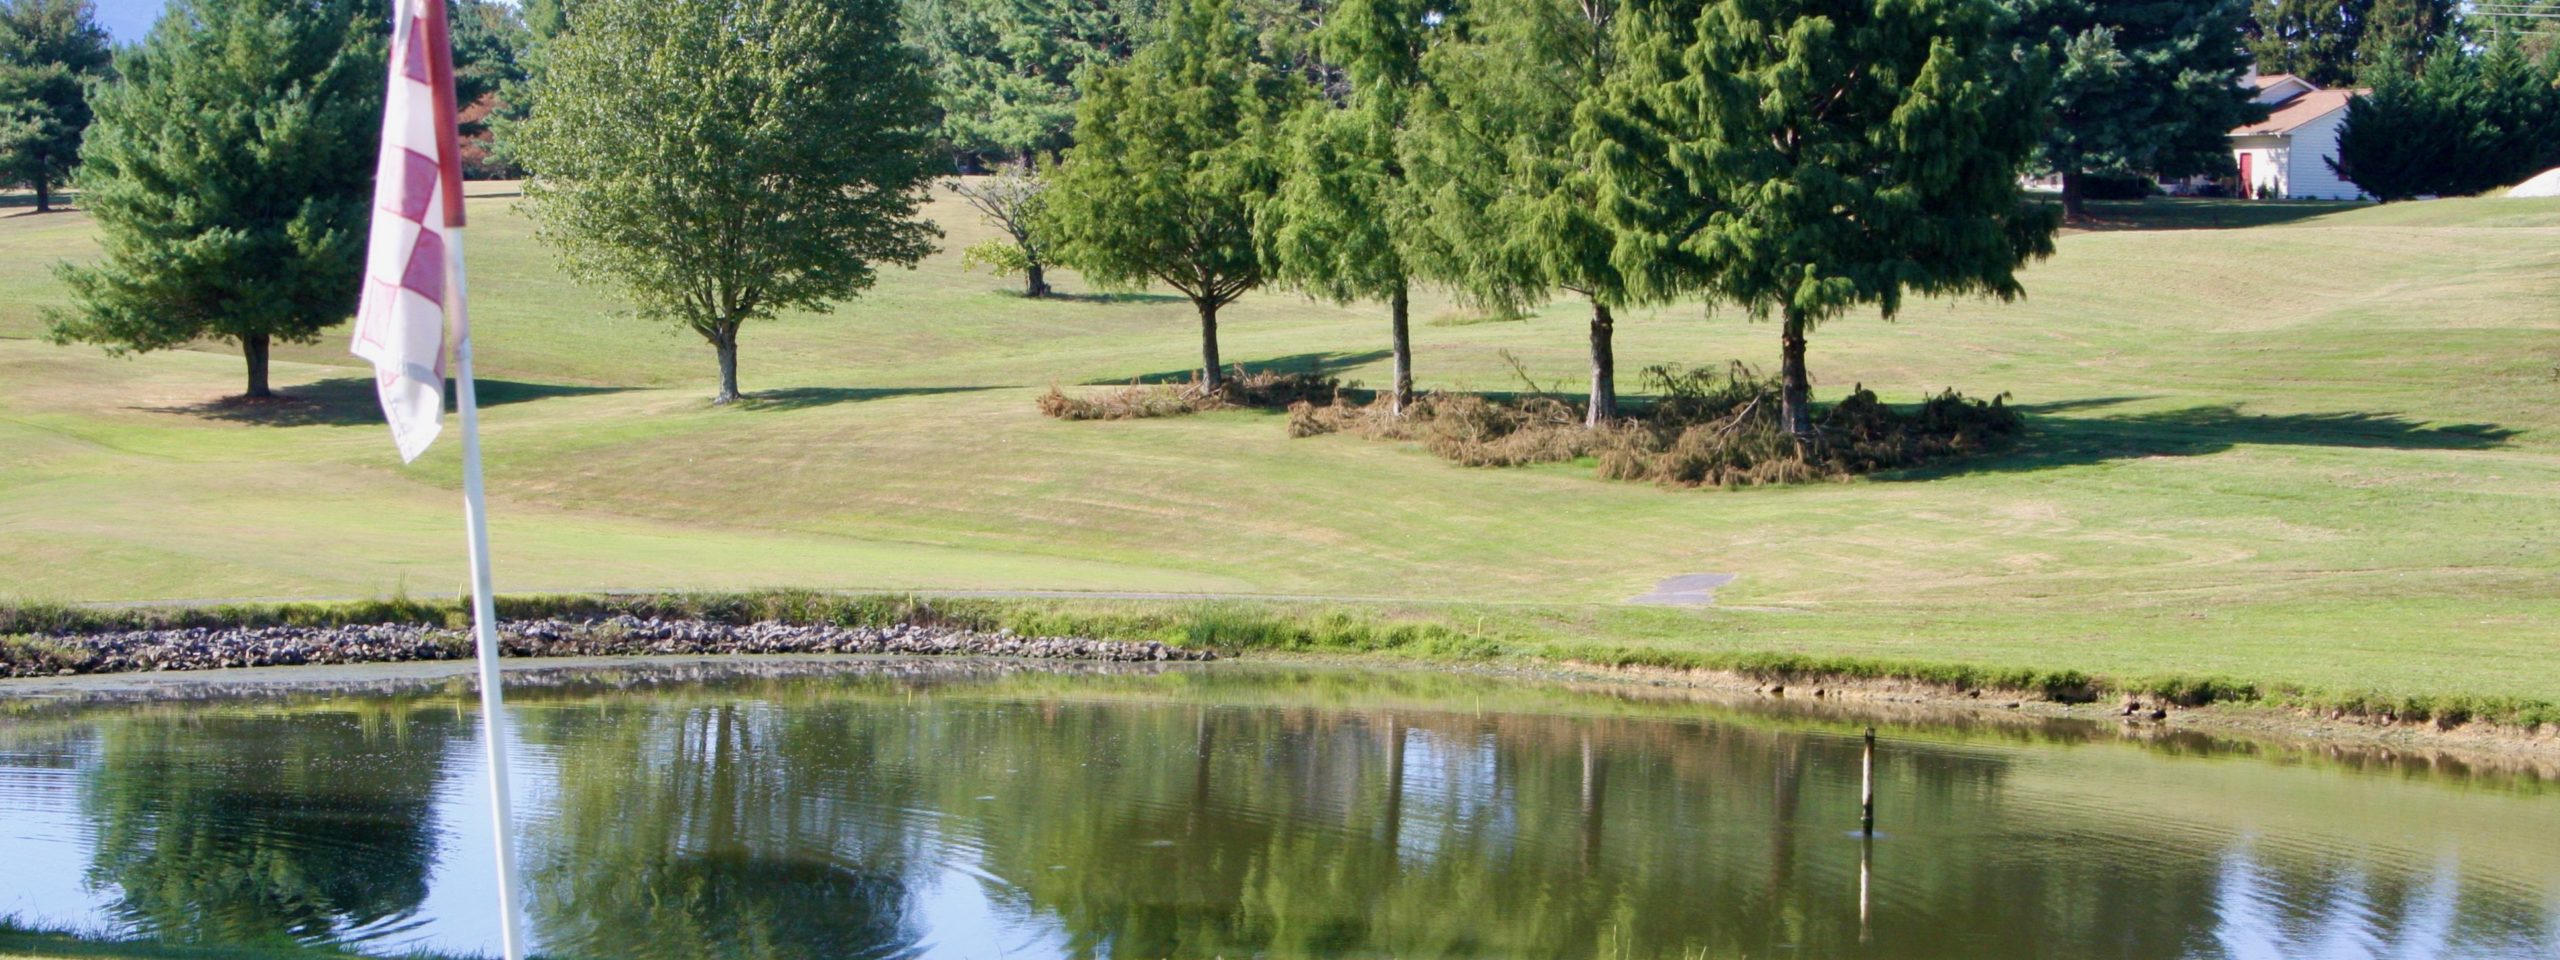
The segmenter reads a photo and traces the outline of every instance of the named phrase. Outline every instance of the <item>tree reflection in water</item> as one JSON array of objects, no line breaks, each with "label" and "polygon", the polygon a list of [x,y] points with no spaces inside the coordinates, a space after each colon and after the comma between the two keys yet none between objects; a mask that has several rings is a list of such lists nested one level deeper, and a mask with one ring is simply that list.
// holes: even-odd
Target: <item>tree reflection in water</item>
[{"label": "tree reflection in water", "polygon": [[96,832],[88,880],[114,893],[110,913],[139,934],[173,942],[228,945],[331,941],[365,928],[399,924],[423,901],[434,856],[433,792],[452,741],[469,735],[465,720],[449,710],[374,705],[333,710],[140,717],[102,727],[96,761],[87,771],[83,804]]},{"label": "tree reflection in water", "polygon": [[[2550,813],[2543,788],[2491,789],[2326,766],[2192,757],[2092,741],[2091,732],[1909,730],[1878,756],[1879,839],[1858,838],[1858,726],[1821,713],[1576,694],[1464,677],[1257,668],[1099,675],[1006,667],[871,664],[826,674],[734,677],[698,683],[550,682],[511,693],[529,783],[522,821],[536,942],[550,957],[673,960],[917,956],[951,940],[959,922],[989,925],[1012,955],[1094,957],[2081,957],[2346,956],[2378,943],[2441,956],[2541,957],[2560,941],[2538,898],[2560,888],[2550,836],[2515,826]],[[436,783],[469,783],[470,723],[419,698],[377,697],[266,711],[225,708],[99,715],[84,802],[96,829],[92,881],[116,892],[115,915],[169,938],[203,943],[359,937],[408,922],[432,873]]]}]

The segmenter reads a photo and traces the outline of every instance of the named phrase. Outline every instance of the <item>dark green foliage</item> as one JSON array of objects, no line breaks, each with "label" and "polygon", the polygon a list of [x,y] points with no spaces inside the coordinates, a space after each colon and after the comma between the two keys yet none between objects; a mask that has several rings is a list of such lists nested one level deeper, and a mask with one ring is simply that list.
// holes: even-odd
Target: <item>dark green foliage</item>
[{"label": "dark green foliage", "polygon": [[1149,25],[1152,4],[1115,0],[908,0],[904,12],[908,39],[928,54],[940,111],[939,138],[956,154],[998,157],[1028,166],[1036,155],[1069,146],[1074,128],[1077,72],[1088,67],[1119,62],[1131,55]]},{"label": "dark green foliage", "polygon": [[117,58],[118,81],[97,87],[78,185],[98,226],[105,257],[92,265],[59,267],[75,308],[52,317],[52,339],[102,344],[112,352],[159,350],[213,337],[240,343],[248,366],[247,396],[268,397],[267,359],[271,341],[308,342],[351,316],[359,290],[381,108],[386,20],[373,0],[176,0],[141,46]]},{"label": "dark green foliage", "polygon": [[531,119],[508,127],[515,151],[537,174],[525,191],[544,238],[560,248],[569,273],[583,281],[611,286],[633,301],[641,314],[689,328],[714,346],[720,364],[719,404],[740,400],[736,369],[740,326],[788,310],[825,310],[872,287],[878,264],[912,266],[932,250],[938,230],[918,216],[931,182],[932,92],[919,54],[899,40],[893,0],[583,0],[573,31],[545,44]]},{"label": "dark green foliage", "polygon": [[2039,164],[2062,175],[2067,216],[2081,217],[2080,200],[2093,197],[2091,180],[2101,176],[2123,179],[2139,175],[2171,177],[2228,172],[2233,163],[2226,131],[2265,116],[2241,80],[2251,61],[2247,52],[2229,41],[2248,19],[2246,0],[2013,0],[2019,46],[2042,56],[2054,80],[2047,106],[2052,115],[2039,144]]},{"label": "dark green foliage", "polygon": [[2433,50],[2455,20],[2453,0],[2254,0],[2246,30],[2249,48],[2261,73],[2290,73],[2321,87],[2345,86],[2365,78],[2368,66],[2398,62],[2405,71]]},{"label": "dark green foliage", "polygon": [[2082,177],[2079,197],[2088,200],[2138,200],[2159,194],[2161,190],[2152,177],[2136,174],[2121,175],[2107,174],[2093,174]]},{"label": "dark green foliage", "polygon": [[2036,63],[2020,64],[2002,35],[2003,11],[1988,0],[1924,0],[1890,5],[1838,0],[1635,0],[1616,28],[1626,65],[1582,119],[1600,166],[1600,206],[1618,237],[1612,258],[1636,294],[1655,301],[1703,295],[1741,306],[1751,317],[1782,317],[1783,407],[1790,434],[1815,440],[1804,339],[1814,328],[1856,306],[1873,305],[1891,319],[1906,294],[2020,296],[2017,268],[2053,251],[2054,216],[2021,196],[2018,175],[2039,142],[2044,88]]},{"label": "dark green foliage", "polygon": [[6,0],[0,3],[0,186],[28,186],[36,192],[38,213],[50,211],[53,192],[76,168],[82,137],[92,118],[86,85],[109,75],[111,58],[106,31],[98,25],[91,0]]},{"label": "dark green foliage", "polygon": [[1304,84],[1267,61],[1230,0],[1181,0],[1170,7],[1155,38],[1124,64],[1085,72],[1078,109],[1077,145],[1051,177],[1041,228],[1058,260],[1104,286],[1133,286],[1155,280],[1191,299],[1201,323],[1203,381],[1213,389],[1227,376],[1217,349],[1217,311],[1266,280],[1253,232],[1258,210],[1279,187],[1282,119],[1306,97]]},{"label": "dark green foliage", "polygon": [[2340,131],[2339,156],[2330,163],[2338,173],[2385,202],[2425,195],[2469,195],[2512,184],[2560,163],[2560,90],[2554,87],[2554,61],[2537,63],[2526,58],[2514,36],[2504,36],[2478,54],[2449,47],[2438,51],[2415,76],[2389,71],[2376,76],[2372,94],[2357,101]]},{"label": "dark green foliage", "polygon": [[1576,115],[1622,65],[1613,28],[1621,12],[1617,0],[1475,0],[1452,11],[1422,59],[1427,95],[1417,99],[1402,159],[1419,190],[1420,242],[1433,254],[1412,264],[1421,275],[1446,284],[1474,306],[1515,313],[1565,292],[1586,298],[1593,305],[1589,333],[1592,376],[1586,416],[1593,427],[1616,417],[1614,311],[1629,302],[1628,282],[1610,256],[1616,238],[1598,214],[1599,191],[1587,149],[1576,141]]}]

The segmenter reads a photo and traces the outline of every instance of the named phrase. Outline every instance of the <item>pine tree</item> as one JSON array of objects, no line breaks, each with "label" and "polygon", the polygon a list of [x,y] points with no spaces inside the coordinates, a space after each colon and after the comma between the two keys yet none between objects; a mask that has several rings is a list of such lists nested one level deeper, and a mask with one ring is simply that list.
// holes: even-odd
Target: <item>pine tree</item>
[{"label": "pine tree", "polygon": [[1620,9],[1617,0],[1476,0],[1449,17],[1450,39],[1435,43],[1423,59],[1430,95],[1419,100],[1405,161],[1423,191],[1421,227],[1436,254],[1420,267],[1470,300],[1507,310],[1532,306],[1563,290],[1590,302],[1589,340],[1591,377],[1587,424],[1596,426],[1616,418],[1614,338],[1615,310],[1628,304],[1627,284],[1609,255],[1615,238],[1596,212],[1598,189],[1588,150],[1575,143],[1575,115],[1620,65],[1611,29]]},{"label": "pine tree", "polygon": [[1422,85],[1421,61],[1430,27],[1425,18],[1434,5],[1426,0],[1345,0],[1332,8],[1314,38],[1324,62],[1341,72],[1348,88],[1340,100],[1315,101],[1292,118],[1288,128],[1288,159],[1281,189],[1260,217],[1268,268],[1275,277],[1336,304],[1371,298],[1388,303],[1393,371],[1390,410],[1400,416],[1413,399],[1410,329],[1410,295],[1419,263],[1432,260],[1425,232],[1419,229],[1420,198],[1401,155]]},{"label": "pine tree", "polygon": [[2369,85],[2379,82],[2378,70],[2411,75],[2425,62],[2453,27],[2454,11],[2453,0],[2372,0],[2358,44],[2356,66],[2357,81]]},{"label": "pine tree", "polygon": [[2018,267],[2052,251],[2055,216],[2022,196],[2018,175],[2037,143],[2042,84],[2031,61],[2023,70],[1994,28],[2002,13],[1990,0],[1912,0],[1888,5],[1849,0],[1631,0],[1620,34],[1628,65],[1584,119],[1602,166],[1602,207],[1619,237],[1614,257],[1640,295],[1657,300],[1703,294],[1782,321],[1782,413],[1798,438],[1812,437],[1805,337],[1819,324],[1863,304],[1894,317],[1906,293],[2019,296]]},{"label": "pine tree", "polygon": [[106,32],[98,25],[91,0],[5,0],[0,3],[0,186],[25,185],[35,190],[38,213],[51,211],[54,188],[65,181],[76,166],[82,139],[92,117],[85,86],[108,75],[111,61]]},{"label": "pine tree", "polygon": [[714,403],[737,402],[739,334],[743,324],[793,310],[822,311],[873,286],[879,264],[913,265],[932,251],[936,230],[918,215],[931,183],[931,91],[921,56],[898,37],[894,0],[580,0],[573,30],[547,43],[547,63],[533,81],[535,112],[511,132],[535,175],[525,190],[542,237],[560,249],[571,276],[624,293],[643,315],[694,330],[715,348],[721,379]]},{"label": "pine tree", "polygon": [[59,267],[75,308],[53,317],[52,339],[103,344],[112,352],[152,351],[213,337],[237,342],[247,360],[247,396],[269,397],[268,362],[272,341],[308,342],[353,314],[366,241],[383,81],[385,19],[374,0],[175,0],[141,46],[117,59],[118,80],[98,87],[77,184],[97,224],[105,257],[91,265]]},{"label": "pine tree", "polygon": [[1253,229],[1259,210],[1279,186],[1283,120],[1307,96],[1302,84],[1265,60],[1230,0],[1177,0],[1167,11],[1159,34],[1125,63],[1086,72],[1077,109],[1076,144],[1053,174],[1040,229],[1058,260],[1104,286],[1162,282],[1192,300],[1200,322],[1203,384],[1215,388],[1225,379],[1218,348],[1218,311],[1266,280]]},{"label": "pine tree", "polygon": [[2042,53],[2055,78],[2047,105],[2053,117],[2041,140],[2039,163],[2062,176],[2066,217],[2083,218],[2083,183],[2089,175],[2178,177],[2227,171],[2233,165],[2227,131],[2265,116],[2240,81],[2251,62],[2249,53],[2230,41],[2247,21],[2248,0],[2018,0],[2015,34],[2024,48]]}]

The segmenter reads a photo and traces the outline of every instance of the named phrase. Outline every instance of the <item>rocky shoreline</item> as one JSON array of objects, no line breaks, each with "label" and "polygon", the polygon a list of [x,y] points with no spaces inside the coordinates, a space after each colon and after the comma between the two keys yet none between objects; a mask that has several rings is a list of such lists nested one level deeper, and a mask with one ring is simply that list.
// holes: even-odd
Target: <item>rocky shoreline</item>
[{"label": "rocky shoreline", "polygon": [[[588,620],[539,619],[501,624],[501,649],[507,657],[574,657],[748,654],[850,654],[993,657],[1116,662],[1206,661],[1217,658],[1213,651],[1175,647],[1152,641],[1110,641],[1069,637],[1035,637],[934,626],[848,627],[761,622],[740,625],[701,620],[625,616]],[[468,632],[416,624],[368,625],[161,629],[33,638],[0,643],[0,677],[60,676],[146,671],[185,671],[284,665],[381,663],[465,659],[474,655]]]}]

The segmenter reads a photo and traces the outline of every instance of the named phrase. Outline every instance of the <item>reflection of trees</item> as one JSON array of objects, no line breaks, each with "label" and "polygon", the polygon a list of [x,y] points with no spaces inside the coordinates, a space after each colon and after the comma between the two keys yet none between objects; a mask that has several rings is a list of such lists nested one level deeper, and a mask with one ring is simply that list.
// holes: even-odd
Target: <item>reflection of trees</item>
[{"label": "reflection of trees", "polygon": [[916,838],[904,812],[913,808],[903,787],[878,777],[907,739],[901,718],[880,711],[809,708],[782,712],[734,703],[658,712],[642,701],[600,711],[528,711],[527,734],[558,757],[558,822],[531,853],[536,931],[550,955],[612,958],[826,958],[892,955],[912,950],[920,932],[908,916],[909,889],[904,875]]},{"label": "reflection of trees", "polygon": [[451,712],[375,706],[338,711],[123,716],[100,721],[97,758],[84,790],[85,811],[97,828],[89,882],[115,888],[114,915],[146,935],[187,944],[246,944],[329,939],[412,912],[425,897],[427,876],[435,857],[432,794],[449,741],[469,735],[466,721]]}]

